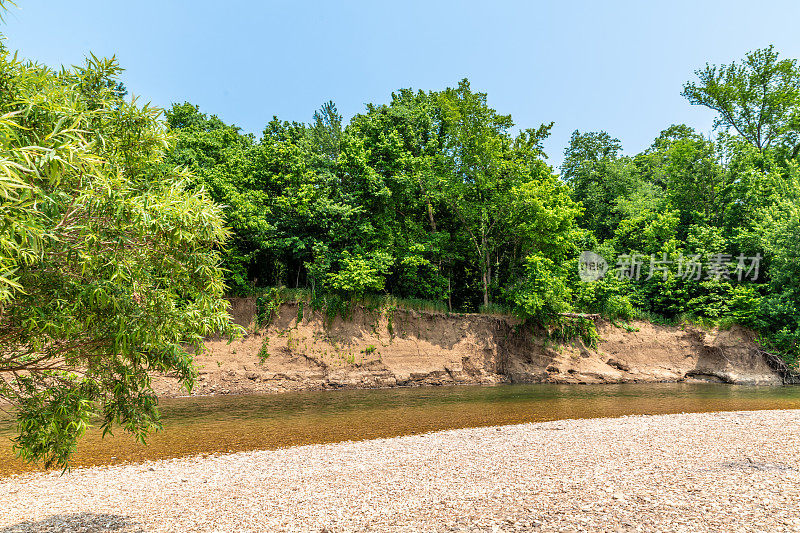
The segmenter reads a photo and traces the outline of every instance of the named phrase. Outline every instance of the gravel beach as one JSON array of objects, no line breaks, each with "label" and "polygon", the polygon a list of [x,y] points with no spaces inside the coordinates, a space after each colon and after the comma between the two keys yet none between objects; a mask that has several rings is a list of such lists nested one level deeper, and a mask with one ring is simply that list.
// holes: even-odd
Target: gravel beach
[{"label": "gravel beach", "polygon": [[57,531],[182,532],[331,531],[800,531],[800,410],[623,417],[614,419],[568,420],[544,423],[447,431],[417,436],[310,446],[74,470],[70,474],[43,473],[0,479],[0,532]]}]

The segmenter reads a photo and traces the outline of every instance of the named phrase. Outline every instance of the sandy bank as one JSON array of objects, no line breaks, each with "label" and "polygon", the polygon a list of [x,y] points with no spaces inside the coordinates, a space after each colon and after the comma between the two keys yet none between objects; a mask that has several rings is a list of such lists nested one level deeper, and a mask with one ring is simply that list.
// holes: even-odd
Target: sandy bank
[{"label": "sandy bank", "polygon": [[797,531],[800,527],[800,411],[761,411],[594,419],[448,431],[425,435],[128,465],[77,470],[68,475],[36,474],[0,481],[0,531],[350,531],[555,530],[736,531]]},{"label": "sandy bank", "polygon": [[[330,319],[294,304],[283,304],[269,328],[254,329],[255,300],[243,298],[233,300],[232,315],[237,322],[250,328],[248,336],[229,344],[225,341],[208,341],[208,351],[196,358],[199,374],[194,394],[239,394],[346,388],[379,388],[401,386],[514,383],[613,383],[707,381],[760,385],[783,383],[758,351],[753,332],[738,327],[722,330],[664,326],[638,321],[625,330],[607,322],[597,323],[601,340],[595,349],[577,341],[558,343],[523,327],[511,317],[483,315],[455,315],[397,309],[380,311],[357,308],[347,320]],[[154,388],[162,397],[186,394],[172,378],[156,378]]]}]

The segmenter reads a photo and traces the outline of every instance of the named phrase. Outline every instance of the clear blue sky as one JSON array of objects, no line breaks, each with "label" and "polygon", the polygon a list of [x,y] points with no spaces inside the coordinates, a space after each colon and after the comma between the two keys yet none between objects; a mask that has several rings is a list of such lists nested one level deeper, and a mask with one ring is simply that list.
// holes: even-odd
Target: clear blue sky
[{"label": "clear blue sky", "polygon": [[800,57],[800,2],[713,1],[547,2],[500,1],[458,2],[416,1],[390,2],[191,1],[17,0],[20,9],[11,8],[2,29],[9,47],[51,66],[80,63],[88,50],[98,55],[116,54],[126,71],[122,77],[130,92],[163,107],[187,100],[249,131],[259,133],[274,114],[285,120],[307,121],[322,103],[332,98],[346,119],[363,110],[366,103],[385,103],[396,88],[442,89],[467,76],[475,89],[489,93],[489,104],[502,113],[511,113],[518,127],[534,127],[543,122],[556,122],[546,148],[552,163],[559,164],[572,131],[604,130],[621,139],[627,154],[643,150],[663,128],[682,121],[709,135],[713,117],[710,111],[691,106],[680,96],[681,86],[706,62],[719,63],[741,58],[746,51],[774,43],[783,56]]}]

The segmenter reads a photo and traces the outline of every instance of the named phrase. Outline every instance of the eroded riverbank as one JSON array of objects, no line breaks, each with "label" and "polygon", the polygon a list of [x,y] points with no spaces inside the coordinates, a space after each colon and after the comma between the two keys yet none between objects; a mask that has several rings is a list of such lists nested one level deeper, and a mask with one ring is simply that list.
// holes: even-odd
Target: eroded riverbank
[{"label": "eroded riverbank", "polygon": [[300,447],[77,470],[62,477],[50,472],[0,480],[0,524],[5,532],[69,530],[92,531],[406,531],[511,530],[562,531],[596,530],[609,531],[797,531],[800,527],[796,506],[800,493],[800,410],[687,414],[562,421],[447,431],[415,436]]},{"label": "eroded riverbank", "polygon": [[[206,352],[196,357],[199,374],[193,394],[245,394],[313,390],[352,389],[465,384],[540,383],[591,384],[705,381],[757,385],[780,385],[783,381],[759,352],[754,332],[739,328],[703,330],[689,325],[667,326],[638,321],[624,328],[600,320],[597,325],[600,341],[596,347],[586,346],[581,341],[557,342],[507,316],[453,314],[396,309],[371,310],[356,306],[347,319],[331,318],[294,303],[282,303],[268,328],[255,327],[255,301],[251,298],[233,299],[232,317],[250,331],[246,337],[232,342],[208,340]],[[162,397],[187,394],[173,378],[161,377],[154,380],[154,388]]]}]

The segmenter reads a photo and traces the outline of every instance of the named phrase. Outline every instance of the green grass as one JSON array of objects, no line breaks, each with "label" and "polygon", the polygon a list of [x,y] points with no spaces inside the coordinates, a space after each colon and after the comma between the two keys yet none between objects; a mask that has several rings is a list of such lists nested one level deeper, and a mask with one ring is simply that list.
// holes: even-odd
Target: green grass
[{"label": "green grass", "polygon": [[482,314],[494,315],[507,316],[514,315],[510,307],[506,305],[493,303],[486,305],[481,305],[479,309],[479,313]]},{"label": "green grass", "polygon": [[[375,294],[349,299],[333,294],[313,294],[311,290],[302,288],[268,287],[259,290],[256,294],[257,303],[261,325],[268,325],[281,303],[291,303],[298,304],[303,308],[298,310],[298,319],[302,319],[303,314],[310,309],[324,312],[331,320],[337,316],[345,318],[349,316],[355,306],[363,306],[366,310],[377,311],[389,309],[402,310],[410,310],[433,313],[450,313],[447,302],[443,301],[414,298],[400,298],[390,295]],[[513,312],[509,306],[495,303],[487,306],[480,306],[477,313],[482,314],[500,316],[511,316]],[[459,311],[452,314],[461,314]]]},{"label": "green grass", "polygon": [[700,329],[709,330],[716,328],[727,330],[734,326],[736,322],[733,318],[725,316],[717,318],[703,317],[688,313],[684,313],[674,317],[666,317],[662,315],[647,311],[637,310],[633,318],[658,325],[671,326],[677,326],[686,325],[695,327]]},{"label": "green grass", "polygon": [[440,312],[444,313],[448,312],[447,303],[440,301],[411,298],[409,299],[398,298],[390,295],[368,295],[356,301],[366,308],[375,310],[391,308],[429,312]]},{"label": "green grass", "polygon": [[736,323],[733,318],[725,316],[716,318],[702,317],[690,314],[683,314],[678,317],[679,323],[690,325],[701,329],[710,330],[716,328],[723,330],[729,330]]}]

